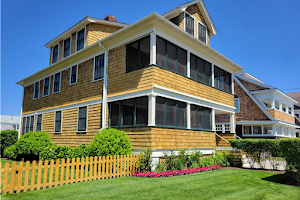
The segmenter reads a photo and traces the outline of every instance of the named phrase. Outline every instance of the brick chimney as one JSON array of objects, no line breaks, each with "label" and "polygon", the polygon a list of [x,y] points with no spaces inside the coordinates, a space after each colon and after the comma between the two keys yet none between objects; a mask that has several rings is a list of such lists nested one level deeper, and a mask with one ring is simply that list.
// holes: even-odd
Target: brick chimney
[{"label": "brick chimney", "polygon": [[103,19],[105,20],[115,22],[117,22],[117,20],[114,15],[108,15]]}]

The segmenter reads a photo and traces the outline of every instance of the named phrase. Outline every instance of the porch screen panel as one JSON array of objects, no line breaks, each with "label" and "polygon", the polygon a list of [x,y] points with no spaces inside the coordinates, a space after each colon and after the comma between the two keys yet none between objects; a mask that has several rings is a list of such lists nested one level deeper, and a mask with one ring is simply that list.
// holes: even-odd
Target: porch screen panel
[{"label": "porch screen panel", "polygon": [[124,100],[123,103],[122,114],[123,112],[123,120],[122,125],[124,126],[129,125],[133,125],[134,115],[134,99],[129,99],[131,100]]},{"label": "porch screen panel", "polygon": [[140,97],[142,98],[137,98],[136,101],[136,125],[144,125],[148,124],[148,97]]},{"label": "porch screen panel", "polygon": [[214,86],[215,88],[219,88],[219,68],[215,66],[214,69]]},{"label": "porch screen panel", "polygon": [[195,80],[197,80],[197,57],[192,54],[190,54],[190,77]]},{"label": "porch screen panel", "polygon": [[210,63],[206,61],[204,61],[205,75],[205,82],[207,85],[211,85],[211,74],[212,76],[211,67],[211,63]]},{"label": "porch screen panel", "polygon": [[138,45],[138,41],[132,43],[128,45],[127,46],[127,53],[128,58],[127,63],[128,61],[127,66],[127,70],[128,72],[138,69],[139,62],[138,64],[139,58],[139,53],[138,49],[139,49]]},{"label": "porch screen panel", "polygon": [[192,129],[196,129],[197,127],[197,115],[196,117],[197,111],[197,106],[193,105],[190,106],[191,110],[191,113],[190,111],[191,115],[191,127]]},{"label": "porch screen panel", "polygon": [[161,97],[156,97],[156,107],[155,120],[157,125],[165,125],[165,99]]},{"label": "porch screen panel", "polygon": [[142,68],[149,65],[150,61],[150,37],[148,37],[150,36],[146,37],[140,40],[140,63],[139,67]]},{"label": "porch screen panel", "polygon": [[25,133],[29,132],[30,121],[30,117],[27,117],[26,120],[26,132]]},{"label": "porch screen panel", "polygon": [[119,123],[120,117],[120,102],[111,102],[110,105],[110,126],[115,127],[113,126],[118,126],[121,124]]},{"label": "porch screen panel", "polygon": [[207,130],[211,130],[211,109],[207,108],[205,108],[205,129]]},{"label": "porch screen panel", "polygon": [[180,127],[186,127],[186,103],[180,102],[178,100],[177,117],[177,126]]},{"label": "porch screen panel", "polygon": [[167,99],[167,124],[165,125],[170,126],[176,126],[176,101],[169,99]]},{"label": "porch screen panel", "polygon": [[197,118],[198,122],[197,120],[197,127],[198,125],[197,129],[204,129],[204,116],[205,118],[204,113],[204,108],[200,106],[198,106],[198,111],[197,111],[198,113]]},{"label": "porch screen panel", "polygon": [[158,66],[165,68],[166,62],[166,41],[160,37],[157,36],[156,39],[156,62]]},{"label": "porch screen panel", "polygon": [[198,79],[196,79],[200,82],[204,83],[204,68],[205,70],[204,65],[204,60],[200,58],[197,58],[197,63]]},{"label": "porch screen panel", "polygon": [[176,66],[177,50],[175,45],[169,42],[167,44],[167,69],[171,70],[172,71],[176,72]]},{"label": "porch screen panel", "polygon": [[22,134],[23,136],[26,132],[26,117],[23,117],[22,128]]},{"label": "porch screen panel", "polygon": [[184,49],[178,48],[178,73],[185,76],[186,74],[186,69],[187,57],[187,53]]}]

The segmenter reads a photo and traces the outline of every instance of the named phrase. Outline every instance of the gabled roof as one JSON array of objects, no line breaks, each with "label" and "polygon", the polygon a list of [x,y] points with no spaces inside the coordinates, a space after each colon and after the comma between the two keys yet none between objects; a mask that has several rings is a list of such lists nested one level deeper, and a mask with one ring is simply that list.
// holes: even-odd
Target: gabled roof
[{"label": "gabled roof", "polygon": [[250,74],[248,72],[242,71],[237,71],[239,72],[235,72],[234,75],[239,78],[255,85],[262,87],[266,89],[275,89],[275,87],[268,85],[263,82]]},{"label": "gabled roof", "polygon": [[70,35],[76,31],[78,31],[85,27],[87,24],[92,23],[97,23],[114,26],[120,27],[124,27],[129,25],[127,24],[116,22],[109,21],[101,19],[90,17],[87,16],[79,22],[52,40],[46,44],[44,45],[48,48],[49,48],[60,41],[61,40],[66,39],[71,36]]},{"label": "gabled roof", "polygon": [[170,19],[185,11],[187,7],[195,4],[197,5],[205,21],[210,32],[210,36],[213,36],[217,34],[217,31],[215,26],[207,10],[203,1],[201,0],[195,0],[181,5],[173,9],[162,15],[164,17],[168,19]]},{"label": "gabled roof", "polygon": [[287,95],[296,100],[297,101],[299,102],[295,104],[300,107],[300,92],[294,92],[292,93],[287,93]]}]

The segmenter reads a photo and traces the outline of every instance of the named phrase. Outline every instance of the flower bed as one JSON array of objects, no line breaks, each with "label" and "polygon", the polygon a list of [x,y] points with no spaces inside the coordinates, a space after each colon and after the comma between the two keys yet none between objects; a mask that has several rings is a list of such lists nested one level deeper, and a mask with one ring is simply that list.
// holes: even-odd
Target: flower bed
[{"label": "flower bed", "polygon": [[133,176],[138,177],[148,177],[152,178],[163,177],[168,177],[173,176],[184,175],[194,173],[203,172],[208,171],[221,169],[223,167],[220,165],[212,165],[214,166],[204,167],[200,167],[188,169],[178,170],[173,171],[159,172],[158,173],[152,172],[145,172],[133,173]]}]

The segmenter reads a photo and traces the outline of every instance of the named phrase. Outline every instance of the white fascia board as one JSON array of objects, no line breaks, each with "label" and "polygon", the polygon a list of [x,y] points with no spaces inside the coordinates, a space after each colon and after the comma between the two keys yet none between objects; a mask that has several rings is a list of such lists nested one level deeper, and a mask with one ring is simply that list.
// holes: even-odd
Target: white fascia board
[{"label": "white fascia board", "polygon": [[251,83],[256,85],[259,86],[273,89],[277,89],[274,87],[269,85],[256,81],[253,80],[240,75],[236,73],[233,75],[244,80]]},{"label": "white fascia board", "polygon": [[[261,94],[273,92],[279,96],[290,102],[289,104],[294,104],[298,103],[298,102],[290,97],[284,93],[277,89],[269,89],[271,90],[266,90],[252,91],[251,94],[259,94],[259,95]],[[284,103],[286,103],[285,101]]]},{"label": "white fascia board", "polygon": [[249,91],[238,79],[237,76],[236,78],[234,74],[233,78],[240,86],[246,93],[256,104],[266,115],[270,120],[274,120],[274,118],[272,116],[263,106]]},{"label": "white fascia board", "polygon": [[288,123],[283,121],[279,121],[277,120],[275,121],[239,121],[235,123],[238,125],[264,125],[269,124],[267,125],[272,124],[279,124],[284,126],[296,128],[300,128],[300,126],[293,124]]}]

